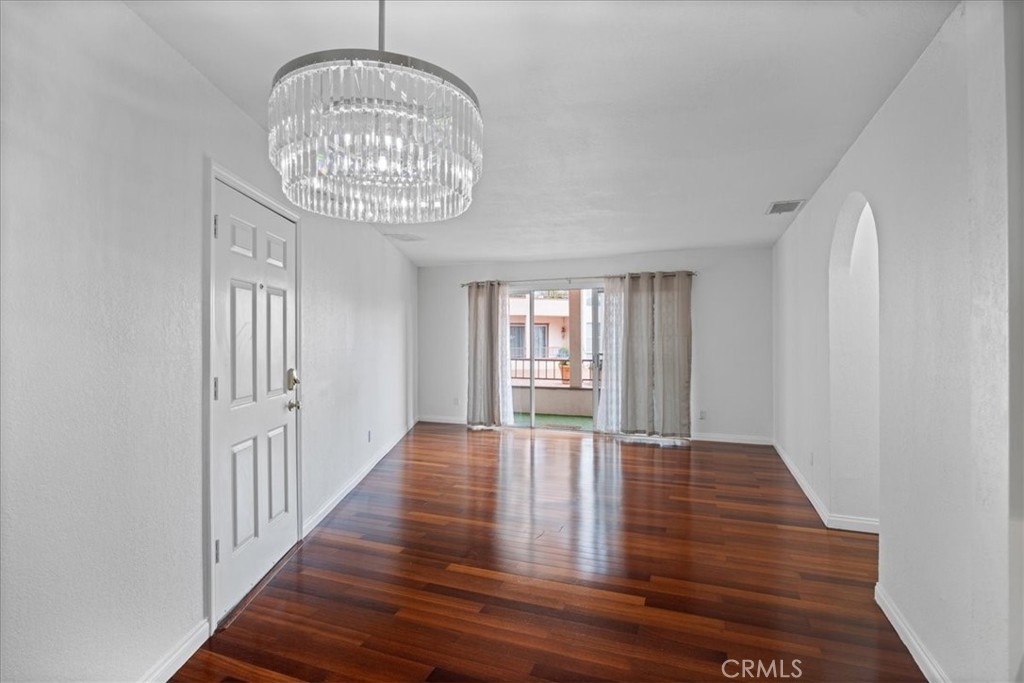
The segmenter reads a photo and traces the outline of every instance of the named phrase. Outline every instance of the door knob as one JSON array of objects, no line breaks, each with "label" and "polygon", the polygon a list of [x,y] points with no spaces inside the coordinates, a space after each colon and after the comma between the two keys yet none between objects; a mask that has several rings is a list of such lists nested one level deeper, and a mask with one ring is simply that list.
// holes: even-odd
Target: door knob
[{"label": "door knob", "polygon": [[293,411],[301,409],[301,402],[292,400],[287,403],[287,408],[289,411]]},{"label": "door knob", "polygon": [[299,384],[300,382],[295,368],[289,368],[287,372],[287,388],[289,391],[294,390],[295,386]]}]

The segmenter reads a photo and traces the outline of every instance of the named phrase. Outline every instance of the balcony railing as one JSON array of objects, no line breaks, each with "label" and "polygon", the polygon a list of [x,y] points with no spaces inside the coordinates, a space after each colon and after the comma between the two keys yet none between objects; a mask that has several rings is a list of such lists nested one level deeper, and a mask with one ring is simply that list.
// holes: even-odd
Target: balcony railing
[{"label": "balcony railing", "polygon": [[[559,360],[568,359],[569,355],[568,349],[564,347],[537,347],[537,359],[557,359]],[[510,350],[511,359],[528,359],[529,353],[529,349],[525,347],[512,344]]]},{"label": "balcony railing", "polygon": [[[565,358],[550,357],[534,359],[535,378],[539,381],[559,381],[567,385],[569,384],[568,374],[563,381],[561,364],[566,362]],[[524,380],[528,383],[530,376],[530,358],[511,358],[511,380]],[[594,360],[585,358],[582,362],[582,379],[584,387],[592,385]]]}]

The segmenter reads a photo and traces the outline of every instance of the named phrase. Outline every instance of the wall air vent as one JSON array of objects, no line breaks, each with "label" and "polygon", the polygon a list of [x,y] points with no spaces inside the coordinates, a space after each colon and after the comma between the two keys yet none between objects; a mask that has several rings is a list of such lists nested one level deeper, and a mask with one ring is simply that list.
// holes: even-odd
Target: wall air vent
[{"label": "wall air vent", "polygon": [[407,242],[412,242],[423,241],[425,238],[419,235],[408,233],[385,233],[385,236],[396,241]]},{"label": "wall air vent", "polygon": [[784,214],[794,212],[801,208],[805,201],[806,200],[787,200],[785,201],[778,201],[771,204],[766,212],[766,215],[771,215]]}]

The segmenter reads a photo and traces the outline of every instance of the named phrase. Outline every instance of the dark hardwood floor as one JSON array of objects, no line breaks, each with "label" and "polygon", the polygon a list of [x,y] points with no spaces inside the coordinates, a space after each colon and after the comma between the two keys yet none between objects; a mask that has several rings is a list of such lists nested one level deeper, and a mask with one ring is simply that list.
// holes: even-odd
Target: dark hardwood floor
[{"label": "dark hardwood floor", "polygon": [[[923,680],[920,671],[873,600],[878,540],[872,535],[826,530],[772,447],[694,442],[691,448],[661,448],[581,434],[520,430],[469,432],[463,427],[420,423],[326,519],[228,627],[211,638],[177,673],[173,681],[389,680],[394,681],[535,680],[810,681]],[[761,676],[753,663],[744,677],[742,660],[761,661]]]}]

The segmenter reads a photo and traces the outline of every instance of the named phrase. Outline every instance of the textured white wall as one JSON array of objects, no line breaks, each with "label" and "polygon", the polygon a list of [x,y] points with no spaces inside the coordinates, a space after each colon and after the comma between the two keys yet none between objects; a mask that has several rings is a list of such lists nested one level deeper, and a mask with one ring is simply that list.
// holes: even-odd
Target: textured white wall
[{"label": "textured white wall", "polygon": [[[693,431],[695,437],[772,440],[772,340],[771,305],[772,271],[770,247],[746,249],[712,249],[630,255],[612,258],[420,268],[419,275],[419,419],[464,422],[467,387],[467,302],[462,283],[475,280],[498,279],[513,280],[619,274],[647,270],[698,270],[693,286]],[[700,409],[707,409],[707,420],[695,419]]]},{"label": "textured white wall", "polygon": [[1009,282],[1007,228],[1005,71],[997,65],[1002,57],[1002,2],[969,2],[957,7],[925,52],[775,246],[775,327],[776,439],[798,471],[827,502],[829,455],[827,271],[832,230],[844,199],[855,190],[866,195],[877,221],[880,259],[881,483],[880,588],[922,647],[917,652],[928,674],[958,680],[1008,681],[1008,625],[1012,618],[1008,589],[1021,578],[1010,576],[1009,500],[1019,481],[1010,482],[1007,295]]},{"label": "textured white wall", "polygon": [[341,488],[393,446],[415,422],[417,268],[369,226],[307,218],[303,217],[302,330],[303,339],[302,422],[303,508],[307,522],[334,501]]},{"label": "textured white wall", "polygon": [[[151,670],[204,619],[202,547],[202,259],[204,239],[204,159],[207,155],[276,198],[278,182],[265,157],[265,134],[120,2],[4,3],[0,7],[2,103],[0,234],[2,343],[0,499],[0,677],[4,680],[134,680]],[[406,430],[414,413],[416,268],[370,228],[304,217],[302,227],[303,483],[307,518]]]}]

